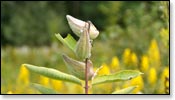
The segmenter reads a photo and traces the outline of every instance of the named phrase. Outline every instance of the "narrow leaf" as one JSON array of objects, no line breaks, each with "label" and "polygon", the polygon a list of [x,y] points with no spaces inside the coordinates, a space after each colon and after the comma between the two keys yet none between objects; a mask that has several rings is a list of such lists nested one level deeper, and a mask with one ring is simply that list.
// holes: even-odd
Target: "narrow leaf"
[{"label": "narrow leaf", "polygon": [[103,66],[99,66],[101,67],[97,68],[93,75],[91,80],[92,80],[96,77],[98,72],[99,72],[99,70],[103,68]]},{"label": "narrow leaf", "polygon": [[63,44],[64,45],[71,49],[73,52],[75,50],[76,42],[76,41],[69,33],[66,38],[64,38],[58,33],[59,34],[55,34],[55,35]]},{"label": "narrow leaf", "polygon": [[58,94],[55,90],[48,88],[39,84],[33,83],[30,85],[33,87],[43,94]]},{"label": "narrow leaf", "polygon": [[121,71],[114,74],[108,75],[104,75],[95,77],[92,82],[93,86],[94,85],[102,83],[110,82],[123,81],[131,79],[136,77],[141,74],[144,74],[140,72],[135,70],[123,70],[125,71]]},{"label": "narrow leaf", "polygon": [[137,89],[137,86],[131,86],[117,91],[115,91],[111,94],[128,94],[132,92],[136,87]]},{"label": "narrow leaf", "polygon": [[28,64],[24,64],[22,65],[28,68],[28,69],[32,71],[45,76],[51,78],[55,79],[60,80],[71,82],[76,83],[80,85],[81,85],[81,80],[76,77],[72,75],[67,74],[59,71],[55,69],[50,68],[42,67],[37,66]]}]

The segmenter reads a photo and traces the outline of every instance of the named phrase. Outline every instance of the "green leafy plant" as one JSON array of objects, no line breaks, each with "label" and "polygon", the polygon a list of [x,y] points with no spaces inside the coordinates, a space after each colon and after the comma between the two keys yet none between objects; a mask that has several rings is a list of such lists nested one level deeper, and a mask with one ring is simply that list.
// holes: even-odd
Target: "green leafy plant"
[{"label": "green leafy plant", "polygon": [[[93,64],[91,60],[90,61],[91,56],[92,42],[99,34],[99,32],[93,24],[89,21],[86,22],[75,18],[69,15],[66,15],[70,27],[75,34],[80,38],[77,42],[69,33],[66,38],[64,38],[59,34],[55,34],[55,35],[62,44],[66,46],[74,52],[80,61],[71,58],[65,54],[62,55],[64,61],[66,65],[68,70],[70,73],[69,74],[59,71],[55,69],[37,66],[28,64],[24,64],[22,65],[31,71],[50,78],[63,81],[70,82],[80,85],[84,88],[85,92],[85,94],[88,94],[89,88],[93,87],[95,85],[112,82],[126,81],[136,77],[142,74],[141,72],[134,70],[124,70],[108,75],[99,75],[97,74],[101,67],[99,68],[95,71],[93,69]],[[32,83],[31,86],[35,88],[39,91],[44,94],[56,94],[58,93],[54,90],[36,83]],[[132,86],[116,91],[112,92],[112,94],[124,94],[131,93],[138,86]]]}]

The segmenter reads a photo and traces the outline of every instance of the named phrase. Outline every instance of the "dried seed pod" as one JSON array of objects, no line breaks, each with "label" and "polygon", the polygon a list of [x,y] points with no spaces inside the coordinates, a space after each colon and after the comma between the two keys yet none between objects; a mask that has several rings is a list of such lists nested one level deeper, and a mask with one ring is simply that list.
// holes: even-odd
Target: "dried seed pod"
[{"label": "dried seed pod", "polygon": [[[82,33],[83,29],[85,26],[85,24],[86,22],[75,18],[69,15],[66,15],[69,25],[72,30],[76,35],[80,37]],[[95,39],[99,34],[99,32],[94,25],[90,22],[90,32],[89,30],[90,35],[90,39]]]},{"label": "dried seed pod", "polygon": [[[65,55],[63,55],[63,59],[68,69],[72,75],[74,75],[79,78],[83,80],[85,80],[85,63],[83,62],[77,61]],[[87,65],[89,70],[88,71],[88,79],[90,80],[93,75],[94,71],[93,73],[93,65],[91,61],[89,59],[87,64],[89,65]]]}]

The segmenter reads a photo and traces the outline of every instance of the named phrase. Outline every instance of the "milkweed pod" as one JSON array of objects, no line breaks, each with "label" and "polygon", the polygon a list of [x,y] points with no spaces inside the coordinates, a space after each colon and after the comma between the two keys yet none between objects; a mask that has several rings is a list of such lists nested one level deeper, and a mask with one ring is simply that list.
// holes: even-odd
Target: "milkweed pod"
[{"label": "milkweed pod", "polygon": [[90,58],[91,54],[91,48],[92,48],[90,40],[88,31],[89,27],[87,26],[90,24],[86,23],[86,25],[83,29],[83,32],[80,37],[77,43],[75,48],[75,52],[78,58],[79,57],[81,59]]},{"label": "milkweed pod", "polygon": [[[85,26],[85,24],[86,22],[75,18],[69,15],[66,15],[66,17],[68,21],[70,27],[75,34],[80,37],[83,29]],[[94,25],[90,22],[90,30],[89,31],[90,35],[90,39],[95,39],[99,34],[99,32]]]},{"label": "milkweed pod", "polygon": [[93,69],[93,65],[92,61],[88,59],[87,61],[88,73],[88,79],[91,79],[94,74],[95,73]]},{"label": "milkweed pod", "polygon": [[[79,78],[83,80],[85,80],[85,63],[83,62],[77,61],[65,55],[63,55],[63,59],[69,71],[72,75],[74,75]],[[88,74],[88,79],[92,79],[91,78],[93,75],[93,66],[91,61],[89,60],[88,59],[88,63],[87,63],[89,67]]]}]

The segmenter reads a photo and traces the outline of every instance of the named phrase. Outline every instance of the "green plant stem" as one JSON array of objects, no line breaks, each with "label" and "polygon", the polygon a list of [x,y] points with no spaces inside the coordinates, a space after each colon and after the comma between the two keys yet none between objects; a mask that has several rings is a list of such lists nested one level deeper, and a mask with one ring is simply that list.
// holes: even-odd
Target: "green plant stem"
[{"label": "green plant stem", "polygon": [[87,64],[88,58],[86,58],[85,61],[85,94],[88,94],[88,68]]}]

